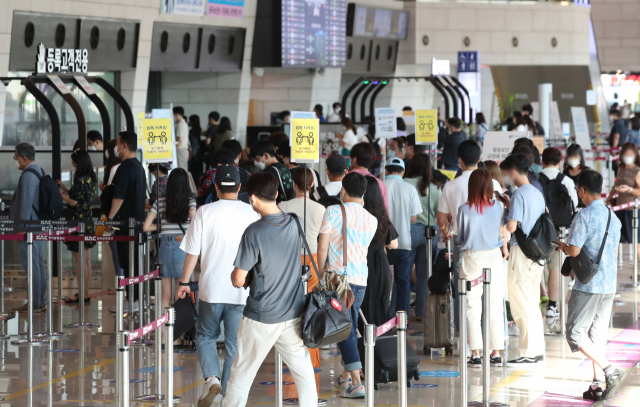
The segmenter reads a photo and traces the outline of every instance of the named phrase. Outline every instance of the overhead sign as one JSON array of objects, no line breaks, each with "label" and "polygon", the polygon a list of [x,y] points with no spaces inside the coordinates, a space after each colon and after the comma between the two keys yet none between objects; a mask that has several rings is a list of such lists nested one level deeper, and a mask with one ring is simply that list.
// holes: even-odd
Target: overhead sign
[{"label": "overhead sign", "polygon": [[165,13],[186,14],[186,15],[201,16],[204,14],[205,4],[206,0],[161,0],[161,12]]},{"label": "overhead sign", "polygon": [[450,61],[448,60],[439,60],[434,57],[432,59],[432,75],[449,75],[450,73]]},{"label": "overhead sign", "polygon": [[575,135],[576,139],[576,143],[580,145],[584,150],[591,149],[591,142],[586,114],[586,111],[584,107],[571,107],[572,120],[573,122]]},{"label": "overhead sign", "polygon": [[160,119],[144,119],[143,124],[143,161],[148,162],[166,163],[174,161],[173,150],[173,140],[172,131],[173,121],[169,118],[164,118]]},{"label": "overhead sign", "polygon": [[36,74],[42,74],[62,72],[67,73],[79,73],[86,74],[88,69],[88,51],[85,49],[72,49],[46,48],[41,42],[38,46],[36,69]]},{"label": "overhead sign", "polygon": [[560,118],[558,106],[557,101],[551,101],[550,108],[550,117],[552,126],[553,136],[557,139],[563,139],[563,133],[562,124]]},{"label": "overhead sign", "polygon": [[479,60],[480,53],[477,51],[458,51],[458,73],[467,72],[479,72],[480,65]]},{"label": "overhead sign", "polygon": [[314,112],[291,112],[290,140],[291,150],[291,161],[302,163],[312,163],[319,162],[319,121]]},{"label": "overhead sign", "polygon": [[492,160],[498,162],[503,161],[510,154],[513,149],[515,140],[521,138],[530,138],[530,132],[513,132],[505,131],[497,132],[495,131],[485,132],[482,156],[482,161]]},{"label": "overhead sign", "polygon": [[223,17],[236,18],[243,18],[244,0],[208,0],[207,4],[206,13],[208,15]]},{"label": "overhead sign", "polygon": [[375,108],[375,119],[376,137],[383,138],[393,138],[397,137],[397,120],[395,114],[395,110],[392,108]]},{"label": "overhead sign", "polygon": [[54,75],[47,75],[47,76],[61,93],[64,94],[68,94],[72,92],[70,90],[58,76]]},{"label": "overhead sign", "polygon": [[428,110],[416,110],[416,121],[415,126],[416,144],[429,145],[433,145],[437,144],[438,129],[437,116],[437,109],[430,109]]},{"label": "overhead sign", "polygon": [[83,88],[88,95],[95,95],[96,93],[95,89],[92,86],[87,80],[84,76],[74,76],[74,78],[79,85]]}]

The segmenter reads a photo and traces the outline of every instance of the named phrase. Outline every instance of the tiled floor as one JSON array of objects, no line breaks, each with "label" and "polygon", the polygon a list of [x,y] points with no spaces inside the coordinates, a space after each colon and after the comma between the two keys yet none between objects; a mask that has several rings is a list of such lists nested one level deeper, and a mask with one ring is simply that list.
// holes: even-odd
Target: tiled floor
[{"label": "tiled floor", "polygon": [[[115,295],[104,294],[93,299],[87,309],[88,320],[102,324],[102,328],[82,331],[60,328],[77,320],[77,308],[58,306],[54,308],[54,328],[72,334],[66,338],[41,347],[16,346],[7,341],[0,341],[0,393],[5,399],[0,406],[115,406],[115,351],[114,318],[107,309],[115,304]],[[535,370],[521,370],[506,368],[491,368],[491,400],[504,402],[514,407],[571,406],[587,406],[592,404],[582,400],[582,393],[590,383],[592,372],[591,364],[584,361],[580,354],[572,354],[563,337],[546,335],[546,365]],[[607,338],[613,339],[608,346],[610,356],[630,374],[616,396],[602,405],[611,406],[637,406],[640,395],[640,369],[636,367],[640,357],[640,324],[636,323],[639,292],[620,287]],[[422,326],[416,326],[415,332],[408,338],[420,356],[422,377],[408,391],[408,406],[459,406],[461,394],[457,350],[454,356],[422,356]],[[181,370],[174,372],[175,394],[183,398],[177,406],[194,406],[201,391],[202,375],[196,353],[175,353],[175,367]],[[335,346],[321,352],[322,369],[316,374],[320,397],[327,399],[329,405],[344,406],[363,405],[365,401],[341,399],[332,384],[335,375],[341,372],[339,352]],[[132,397],[153,393],[155,373],[138,370],[153,366],[153,347],[131,349],[131,380],[130,393]],[[272,352],[264,363],[250,393],[249,405],[274,405],[274,357]],[[398,406],[398,399],[395,384],[381,384],[375,395],[376,406]],[[468,401],[482,400],[482,370],[469,370],[468,377]],[[24,299],[24,289],[5,294],[5,308],[9,309]],[[619,284],[630,282],[629,260],[625,252],[625,269],[619,273]],[[510,337],[505,358],[513,358],[517,346],[517,337]],[[45,329],[45,314],[37,314],[34,321],[35,332]],[[284,398],[295,397],[295,385],[284,385]],[[26,321],[20,321],[21,332],[26,330]],[[284,382],[293,382],[292,376],[284,375]],[[133,401],[130,405],[144,405]]]}]

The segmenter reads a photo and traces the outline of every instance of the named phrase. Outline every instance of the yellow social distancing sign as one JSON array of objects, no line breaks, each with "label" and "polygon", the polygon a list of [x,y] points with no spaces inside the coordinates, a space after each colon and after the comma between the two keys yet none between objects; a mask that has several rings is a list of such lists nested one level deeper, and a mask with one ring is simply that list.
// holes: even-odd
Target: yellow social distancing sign
[{"label": "yellow social distancing sign", "polygon": [[416,132],[416,144],[431,145],[437,145],[438,136],[437,109],[430,109],[428,110],[416,110],[415,130]]},{"label": "yellow social distancing sign", "polygon": [[319,161],[319,119],[303,118],[297,118],[293,117],[291,125],[291,160],[295,162],[304,163],[313,163]]},{"label": "yellow social distancing sign", "polygon": [[144,119],[143,124],[143,160],[147,162],[170,162],[174,160],[173,154],[172,119],[168,118],[160,119]]},{"label": "yellow social distancing sign", "polygon": [[454,179],[456,174],[456,171],[446,170],[441,170],[443,169],[439,170],[442,174],[446,176],[450,181]]}]

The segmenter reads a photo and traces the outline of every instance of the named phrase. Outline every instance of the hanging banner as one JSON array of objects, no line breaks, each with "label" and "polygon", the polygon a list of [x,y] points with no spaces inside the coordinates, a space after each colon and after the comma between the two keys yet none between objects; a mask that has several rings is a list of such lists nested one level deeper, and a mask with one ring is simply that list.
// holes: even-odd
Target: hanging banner
[{"label": "hanging banner", "polygon": [[576,137],[575,142],[581,146],[583,150],[587,150],[591,149],[591,142],[586,115],[586,111],[584,107],[571,107],[572,121],[573,121],[575,136]]},{"label": "hanging banner", "polygon": [[291,112],[290,140],[291,150],[291,161],[301,163],[312,163],[319,162],[319,121],[314,112]]},{"label": "hanging banner", "polygon": [[433,145],[437,144],[438,131],[437,114],[437,109],[431,109],[429,110],[416,110],[415,121],[416,144],[429,145]]},{"label": "hanging banner", "polygon": [[531,132],[497,132],[491,131],[485,133],[482,155],[482,161],[492,160],[498,162],[498,163],[504,160],[510,154],[513,149],[515,140],[523,137],[530,138]]},{"label": "hanging banner", "polygon": [[143,124],[143,161],[148,162],[160,162],[164,163],[174,161],[173,148],[173,140],[172,131],[173,121],[169,118],[163,118],[161,119],[144,119]]},{"label": "hanging banner", "polygon": [[395,114],[395,110],[392,108],[375,108],[375,116],[376,138],[393,138],[397,137],[397,122]]},{"label": "hanging banner", "polygon": [[206,14],[209,15],[222,17],[237,18],[243,18],[244,0],[207,0]]}]

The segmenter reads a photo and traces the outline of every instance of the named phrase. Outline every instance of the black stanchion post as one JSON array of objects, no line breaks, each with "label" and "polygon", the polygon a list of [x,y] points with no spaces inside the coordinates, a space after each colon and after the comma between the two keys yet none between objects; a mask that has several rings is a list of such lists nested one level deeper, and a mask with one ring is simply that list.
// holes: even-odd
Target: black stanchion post
[{"label": "black stanchion post", "polygon": [[[144,261],[144,240],[145,234],[141,231],[137,233],[138,239],[138,276],[140,277],[145,274]],[[145,307],[144,298],[144,282],[140,282],[138,285],[139,303],[139,328],[144,327],[144,305]],[[145,341],[141,339],[142,343]]]}]

